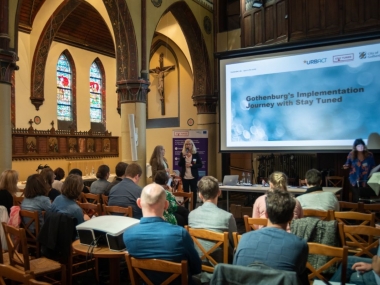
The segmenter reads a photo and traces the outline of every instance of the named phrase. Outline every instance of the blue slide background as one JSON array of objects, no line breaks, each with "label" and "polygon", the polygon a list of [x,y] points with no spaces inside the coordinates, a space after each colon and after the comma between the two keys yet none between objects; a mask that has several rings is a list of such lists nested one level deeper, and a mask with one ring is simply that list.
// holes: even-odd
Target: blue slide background
[{"label": "blue slide background", "polygon": [[[345,65],[282,73],[236,78],[231,78],[231,106],[226,106],[231,109],[231,141],[281,141],[304,140],[336,140],[362,138],[367,138],[371,133],[380,131],[380,62],[369,62],[354,66]],[[296,98],[298,92],[325,91],[352,88],[365,88],[365,92],[347,94],[314,96],[307,98]],[[276,102],[283,102],[284,100],[245,101],[247,96],[254,97],[258,95],[262,96],[287,94],[293,93],[295,98],[287,100],[293,101],[293,106],[278,107]],[[330,103],[318,104],[316,98],[326,99],[339,98],[341,95],[344,100],[340,103]],[[275,103],[274,107],[246,108],[248,104]],[[295,105],[297,99],[304,100],[313,100],[312,105]]]}]

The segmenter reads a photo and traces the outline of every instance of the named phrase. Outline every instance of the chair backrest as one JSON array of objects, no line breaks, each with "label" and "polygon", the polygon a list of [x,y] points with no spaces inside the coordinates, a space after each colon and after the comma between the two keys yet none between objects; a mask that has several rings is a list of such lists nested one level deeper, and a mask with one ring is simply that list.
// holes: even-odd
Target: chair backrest
[{"label": "chair backrest", "polygon": [[245,228],[246,232],[247,232],[251,231],[255,229],[255,226],[267,226],[268,222],[268,219],[266,218],[252,218],[247,215],[244,215],[244,220]]},{"label": "chair backrest", "polygon": [[108,196],[107,196],[103,194],[101,195],[102,201],[102,203],[108,206]]},{"label": "chair backrest", "polygon": [[[198,247],[202,253],[201,260],[203,261],[208,260],[213,266],[209,266],[204,264],[203,263],[202,268],[203,271],[212,272],[214,271],[214,267],[219,263],[210,255],[215,251],[221,247],[223,251],[223,263],[228,263],[228,246],[229,248],[228,232],[220,233],[205,229],[200,229],[190,228],[189,226],[185,226],[186,230],[188,231],[194,242]],[[214,246],[209,249],[207,249],[202,245],[201,240],[212,241],[210,242],[215,242]]]},{"label": "chair backrest", "polygon": [[344,177],[342,176],[326,176],[325,179],[325,183],[326,187],[343,187],[344,185]]},{"label": "chair backrest", "polygon": [[29,272],[25,272],[13,266],[4,264],[0,264],[0,283],[1,285],[5,285],[6,283],[5,284],[4,278],[24,284],[29,284],[30,279],[34,278],[34,276],[33,272],[27,271]]},{"label": "chair backrest", "polygon": [[40,245],[37,239],[38,236],[40,231],[39,215],[38,211],[34,211],[20,210],[21,223],[20,226],[21,227],[25,230],[26,234],[28,247],[34,248],[35,250],[34,256],[38,257],[40,256]]},{"label": "chair backrest", "polygon": [[348,211],[363,212],[363,207],[364,203],[363,202],[355,203],[343,201],[339,201],[339,205],[340,211]]},{"label": "chair backrest", "polygon": [[307,186],[306,180],[304,179],[299,179],[299,186]]},{"label": "chair backrest", "polygon": [[375,218],[375,223],[379,223],[380,221],[380,216],[379,218],[377,214],[376,216],[376,213],[379,213],[380,211],[380,204],[365,204],[362,202],[357,203],[360,204],[361,204],[360,210],[358,211],[365,213],[375,213]]},{"label": "chair backrest", "polygon": [[103,205],[103,211],[105,214],[106,215],[111,215],[115,213],[117,214],[121,214],[124,216],[131,217],[132,219],[133,215],[133,210],[131,206],[127,207],[113,206],[108,206],[104,204]]},{"label": "chair backrest", "polygon": [[83,193],[83,196],[85,201],[81,203],[89,203],[96,204],[100,203],[100,196],[99,194],[87,193]]},{"label": "chair backrest", "polygon": [[180,201],[176,200],[179,206],[185,206],[185,203],[188,202],[189,204],[189,211],[192,211],[193,209],[193,204],[192,202],[194,198],[194,192],[188,192],[190,193],[184,192],[180,192],[176,191],[178,192],[173,192],[173,195],[176,197],[183,197],[183,201]]},{"label": "chair backrest", "polygon": [[332,210],[325,211],[321,210],[311,209],[303,209],[303,216],[306,217],[316,217],[320,219],[325,221],[329,221],[334,219],[334,211]]},{"label": "chair backrest", "polygon": [[237,248],[238,246],[238,242],[239,244],[242,235],[241,235],[236,232],[234,232],[232,233],[234,245],[235,252]]},{"label": "chair backrest", "polygon": [[14,195],[13,198],[13,205],[16,206],[21,206],[21,204],[24,198],[24,196],[20,196],[20,197]]},{"label": "chair backrest", "polygon": [[84,213],[91,217],[95,215],[96,216],[100,216],[102,213],[102,208],[100,204],[85,203],[81,203],[77,202],[78,205],[82,208],[83,212]]},{"label": "chair backrest", "polygon": [[348,246],[339,247],[335,247],[317,243],[313,243],[309,242],[308,244],[309,250],[309,254],[322,255],[332,257],[334,257],[317,269],[307,261],[306,267],[312,272],[308,276],[309,282],[317,278],[326,282],[328,280],[321,274],[326,270],[337,262],[341,262],[342,267],[341,276],[341,284],[345,285],[347,265]]},{"label": "chair backrest", "polygon": [[181,284],[188,285],[188,270],[187,261],[183,260],[179,263],[164,260],[156,259],[137,259],[132,257],[126,252],[125,256],[132,285],[139,285],[138,281],[139,275],[147,285],[151,285],[156,284],[155,280],[151,281],[144,272],[143,270],[149,270],[161,272],[166,273],[173,273],[161,284],[164,285],[169,284],[174,280],[179,277],[181,277]]},{"label": "chair backrest", "polygon": [[28,251],[27,244],[26,233],[23,228],[16,228],[7,224],[3,222],[2,223],[8,247],[9,259],[10,264],[13,266],[17,265],[24,268],[25,272],[26,271],[30,270],[30,264]]},{"label": "chair backrest", "polygon": [[[371,249],[376,249],[379,245],[379,240],[373,238],[380,236],[380,229],[376,228],[372,226],[365,226],[361,225],[357,226],[350,226],[339,223],[339,229],[341,237],[341,241],[343,246],[345,245],[349,246],[349,251],[354,253],[355,256],[359,256],[366,255],[373,258],[374,254],[371,251]],[[368,237],[368,243],[361,237],[366,236]]]}]

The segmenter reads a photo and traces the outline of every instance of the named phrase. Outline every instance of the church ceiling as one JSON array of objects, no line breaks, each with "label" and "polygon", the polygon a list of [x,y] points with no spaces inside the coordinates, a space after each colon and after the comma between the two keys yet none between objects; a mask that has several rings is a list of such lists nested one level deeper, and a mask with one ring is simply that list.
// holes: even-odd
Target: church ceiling
[{"label": "church ceiling", "polygon": [[[114,43],[110,32],[105,22],[99,12],[85,1],[68,16],[60,27],[54,39],[56,41],[112,57],[115,57],[115,52]],[[46,0],[23,0],[21,8],[19,22],[19,27],[20,31],[29,33],[32,29],[35,18],[39,10]]]}]

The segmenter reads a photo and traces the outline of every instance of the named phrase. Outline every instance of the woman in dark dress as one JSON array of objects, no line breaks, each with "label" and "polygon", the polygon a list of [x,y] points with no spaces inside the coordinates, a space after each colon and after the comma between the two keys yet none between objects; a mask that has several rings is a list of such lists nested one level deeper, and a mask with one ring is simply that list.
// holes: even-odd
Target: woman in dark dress
[{"label": "woman in dark dress", "polygon": [[18,180],[18,172],[14,170],[6,170],[2,172],[0,179],[0,205],[4,206],[7,209],[8,213],[8,217],[10,213],[10,209],[13,205],[13,196],[18,190],[17,184]]}]

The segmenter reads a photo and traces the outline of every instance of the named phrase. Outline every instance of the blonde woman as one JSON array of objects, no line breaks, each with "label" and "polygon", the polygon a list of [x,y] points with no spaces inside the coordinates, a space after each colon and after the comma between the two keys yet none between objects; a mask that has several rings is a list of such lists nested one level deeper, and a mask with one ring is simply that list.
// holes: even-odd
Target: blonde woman
[{"label": "blonde woman", "polygon": [[154,150],[151,156],[149,163],[151,165],[152,169],[152,179],[154,180],[157,171],[161,170],[165,170],[168,175],[170,174],[170,170],[168,164],[168,163],[165,157],[165,148],[161,145],[157,145],[154,149]]},{"label": "blonde woman", "polygon": [[[272,173],[269,177],[269,183],[270,187],[269,191],[278,190],[283,191],[287,191],[287,177],[284,173],[276,171]],[[267,218],[266,205],[266,201],[267,193],[257,198],[253,206],[253,210],[252,217],[255,218]],[[293,219],[298,219],[303,217],[303,211],[299,201],[296,199],[296,206],[295,204]],[[290,232],[289,224],[286,231]],[[263,227],[261,226],[256,226],[256,229]]]},{"label": "blonde woman", "polygon": [[192,200],[193,204],[193,210],[196,206],[197,196],[197,184],[199,176],[198,169],[202,167],[202,161],[198,153],[193,141],[190,139],[186,139],[180,156],[178,164],[181,168],[180,175],[182,180],[183,188],[184,192],[189,192],[191,188],[191,191],[195,193]]},{"label": "blonde woman", "polygon": [[8,215],[8,217],[10,213],[10,209],[13,205],[13,196],[18,190],[17,184],[18,180],[18,172],[14,170],[6,170],[4,171],[3,171],[0,177],[0,205],[5,207],[7,209]]}]

